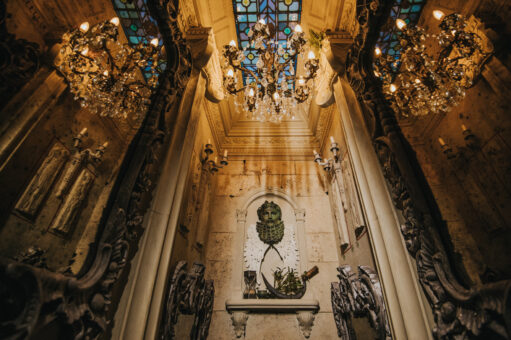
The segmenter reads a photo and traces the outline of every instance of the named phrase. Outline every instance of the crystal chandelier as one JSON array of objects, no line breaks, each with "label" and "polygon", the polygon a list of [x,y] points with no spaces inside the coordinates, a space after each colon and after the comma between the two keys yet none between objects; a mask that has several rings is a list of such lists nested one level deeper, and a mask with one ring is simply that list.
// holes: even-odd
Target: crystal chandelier
[{"label": "crystal chandelier", "polygon": [[[307,59],[304,64],[304,71],[302,76],[296,75],[293,63],[294,56],[301,54],[307,41],[300,25],[296,25],[293,32],[286,42],[288,51],[277,43],[274,24],[267,24],[262,18],[248,30],[249,45],[242,49],[238,48],[234,40],[224,47],[223,52],[225,72],[223,82],[225,90],[232,96],[242,92],[241,105],[247,114],[248,118],[261,121],[280,122],[286,118],[294,119],[294,112],[298,103],[302,103],[308,100],[312,91],[315,77],[319,67],[319,61],[312,50],[309,51]],[[249,46],[257,51],[258,59],[255,70],[249,69],[241,64],[245,59],[245,52]],[[246,77],[245,84],[238,86],[238,78],[237,71],[243,71]]]},{"label": "crystal chandelier", "polygon": [[[464,98],[466,89],[472,86],[482,66],[489,56],[492,50],[489,42],[474,29],[478,24],[468,25],[468,21],[461,15],[456,13],[445,16],[443,12],[436,10],[432,13],[436,20],[441,20],[439,35],[425,33],[424,29],[420,27],[408,27],[405,21],[397,18],[396,25],[401,32],[399,37],[401,48],[401,56],[382,55],[382,51],[377,47],[374,52],[376,57],[374,63],[375,75],[383,80],[383,92],[395,110],[400,112],[404,116],[422,116],[433,113],[447,112]],[[426,53],[426,44],[431,37],[437,42],[439,47],[435,55]],[[471,21],[478,21],[472,17]]]},{"label": "crystal chandelier", "polygon": [[[86,22],[82,23],[79,28],[64,34],[62,38],[62,46],[60,52],[60,57],[56,65],[69,84],[71,92],[80,103],[82,107],[87,107],[91,112],[110,117],[122,117],[133,116],[138,119],[146,111],[149,104],[152,90],[158,83],[157,67],[159,58],[158,39],[152,39],[149,44],[140,43],[133,47],[118,41],[119,18],[115,17],[110,20],[102,22],[92,27]],[[150,74],[146,83],[141,72],[141,68],[145,69],[145,73]]]}]

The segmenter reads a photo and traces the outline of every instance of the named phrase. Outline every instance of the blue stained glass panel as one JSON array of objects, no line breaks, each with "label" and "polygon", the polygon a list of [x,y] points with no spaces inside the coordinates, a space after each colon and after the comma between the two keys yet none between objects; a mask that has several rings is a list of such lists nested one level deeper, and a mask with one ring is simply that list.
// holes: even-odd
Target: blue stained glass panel
[{"label": "blue stained glass panel", "polygon": [[[252,0],[248,7],[243,6],[243,0],[233,0],[234,17],[236,18],[236,25],[238,40],[238,45],[242,48],[248,46],[245,56],[251,53],[255,56],[251,61],[247,57],[243,62],[244,66],[255,71],[256,69],[255,65],[257,61],[257,51],[249,46],[249,40],[247,35],[249,27],[253,26],[259,19],[264,19],[267,23],[271,23],[276,27],[275,38],[282,47],[288,52],[286,48],[288,35],[300,21],[302,4],[301,0],[287,1],[290,5],[286,5],[286,0]],[[246,84],[247,79],[247,75],[243,74],[243,80]],[[296,65],[296,57],[293,57],[293,64]],[[243,15],[249,15],[246,21]],[[287,67],[285,73],[290,75]],[[253,81],[249,75],[249,82]]]},{"label": "blue stained glass panel", "polygon": [[[139,0],[125,3],[121,0],[113,0],[112,2],[117,14],[121,19],[121,25],[128,39],[129,44],[133,46],[138,44],[141,42],[146,43],[154,38],[158,38],[161,47],[163,43],[160,33],[157,30],[156,22],[149,14],[146,0]],[[160,60],[157,69],[161,73],[166,69],[166,62],[161,60]],[[145,28],[146,24],[156,28],[156,35],[152,34],[149,34]],[[142,74],[146,80],[152,76],[151,73],[143,72],[148,70],[143,70]]]}]

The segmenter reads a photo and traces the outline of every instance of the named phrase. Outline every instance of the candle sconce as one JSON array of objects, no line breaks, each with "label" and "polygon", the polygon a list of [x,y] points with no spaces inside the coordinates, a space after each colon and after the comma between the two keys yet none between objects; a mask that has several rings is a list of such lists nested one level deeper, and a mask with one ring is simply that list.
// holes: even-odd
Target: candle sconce
[{"label": "candle sconce", "polygon": [[209,140],[205,145],[203,150],[201,153],[200,158],[203,168],[208,170],[209,172],[213,174],[228,165],[228,155],[227,157],[228,152],[226,149],[219,164],[218,161],[218,157],[215,157],[214,160],[209,159],[210,155],[214,153],[212,146]]},{"label": "candle sconce", "polygon": [[103,144],[98,146],[94,152],[90,149],[83,150],[82,145],[84,137],[88,136],[87,128],[85,126],[73,139],[74,143],[73,144],[74,149],[81,155],[86,158],[94,161],[99,164],[105,151],[109,143],[107,142],[103,143]]},{"label": "candle sconce", "polygon": [[474,149],[478,147],[479,145],[477,137],[472,133],[471,129],[467,128],[463,123],[461,126],[462,130],[462,134],[466,144],[466,146],[472,149]]},{"label": "candle sconce", "polygon": [[443,139],[444,138],[439,137],[438,140],[439,143],[441,147],[442,152],[446,155],[447,159],[452,159],[456,157],[456,155],[450,145],[446,143]]},{"label": "candle sconce", "polygon": [[314,161],[324,168],[324,170],[328,172],[332,169],[334,163],[338,163],[339,161],[339,149],[337,141],[336,143],[333,137],[331,135],[330,139],[331,143],[331,146],[330,150],[332,154],[332,158],[329,158],[324,160],[316,150],[313,151],[314,155]]}]

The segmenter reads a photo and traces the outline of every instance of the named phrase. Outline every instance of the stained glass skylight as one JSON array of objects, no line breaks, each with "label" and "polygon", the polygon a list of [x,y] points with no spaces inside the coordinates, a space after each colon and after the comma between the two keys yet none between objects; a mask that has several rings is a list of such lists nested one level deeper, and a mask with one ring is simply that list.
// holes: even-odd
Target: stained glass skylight
[{"label": "stained glass skylight", "polygon": [[[249,46],[249,39],[247,35],[249,28],[255,24],[259,19],[264,19],[267,24],[273,24],[276,29],[276,39],[286,52],[279,62],[283,63],[289,56],[288,49],[286,48],[288,36],[292,33],[296,25],[300,23],[302,5],[301,0],[233,0],[233,6],[239,46],[242,48],[248,47],[245,52],[246,58],[242,64],[247,68],[255,71],[258,58],[257,51]],[[286,75],[290,76],[289,67],[284,70]],[[296,69],[296,55],[292,63]],[[246,84],[247,75],[243,74],[243,80]]]},{"label": "stained glass skylight", "polygon": [[[157,27],[156,21],[150,16],[147,6],[147,0],[113,0],[114,9],[117,13],[126,36],[130,45],[134,46],[142,42],[147,45],[152,38],[158,38],[160,46],[161,48],[163,41]],[[165,59],[160,59],[157,69],[160,74],[165,70],[166,66]],[[144,69],[142,70],[144,77],[146,80],[152,76],[150,72],[150,64]]]},{"label": "stained glass skylight", "polygon": [[389,21],[389,25],[381,31],[376,45],[380,48],[382,52],[398,59],[400,52],[399,35],[401,34],[395,24],[397,18],[404,20],[407,24],[416,25],[419,19],[422,10],[427,0],[396,0],[391,10]]}]

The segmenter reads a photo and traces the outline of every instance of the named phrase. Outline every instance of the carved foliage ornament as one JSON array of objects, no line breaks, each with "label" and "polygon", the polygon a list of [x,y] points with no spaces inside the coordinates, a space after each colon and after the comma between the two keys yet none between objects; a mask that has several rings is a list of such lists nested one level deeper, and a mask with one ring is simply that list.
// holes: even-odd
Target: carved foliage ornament
[{"label": "carved foliage ornament", "polygon": [[332,282],[331,287],[331,299],[333,312],[338,332],[338,336],[343,340],[355,340],[356,338],[352,322],[352,317],[366,317],[370,323],[371,327],[376,331],[377,339],[383,340],[387,340],[391,339],[390,327],[386,312],[384,301],[380,284],[377,274],[370,267],[364,266],[358,266],[359,274],[353,273],[349,265],[345,265],[337,268],[339,272],[338,277],[340,282]]},{"label": "carved foliage ornament", "polygon": [[367,124],[375,139],[374,145],[386,179],[389,185],[395,207],[402,212],[405,221],[401,229],[408,250],[415,259],[420,283],[430,303],[435,320],[434,336],[439,339],[467,339],[484,338],[507,339],[511,337],[511,303],[509,299],[511,292],[511,281],[507,280],[468,288],[461,284],[452,271],[444,243],[438,231],[443,227],[442,221],[434,219],[436,207],[432,205],[427,205],[423,189],[416,179],[424,176],[419,173],[413,173],[407,169],[420,169],[413,157],[400,157],[396,155],[407,155],[408,147],[395,118],[396,114],[390,108],[385,100],[377,80],[372,75],[372,55],[381,24],[386,21],[384,14],[389,11],[394,2],[385,3],[377,1],[359,0],[357,6],[357,17],[360,29],[347,59],[346,76],[366,112]]},{"label": "carved foliage ornament", "polygon": [[204,279],[204,274],[205,268],[202,264],[194,263],[192,269],[188,272],[186,272],[187,265],[185,261],[180,261],[177,265],[169,284],[168,293],[163,322],[161,340],[170,340],[175,338],[175,334],[174,327],[178,320],[179,314],[194,315],[194,321],[190,335],[190,340],[206,340],[213,311],[214,290],[213,281]]},{"label": "carved foliage ornament", "polygon": [[157,164],[161,152],[165,134],[160,128],[165,126],[165,114],[170,111],[182,94],[190,73],[190,53],[176,24],[177,10],[173,2],[161,0],[148,0],[148,6],[154,18],[158,21],[165,45],[168,59],[168,67],[165,74],[160,78],[161,84],[138,132],[135,136],[124,159],[102,219],[98,229],[97,241],[91,248],[88,265],[79,276],[70,276],[35,267],[31,262],[23,263],[0,258],[0,338],[15,339],[37,338],[41,336],[39,332],[49,325],[65,339],[97,339],[108,326],[113,313],[108,309],[112,299],[112,291],[126,264],[131,258],[129,251],[130,241],[135,244],[134,231],[140,228],[145,207],[150,198],[147,193],[158,177]]}]

